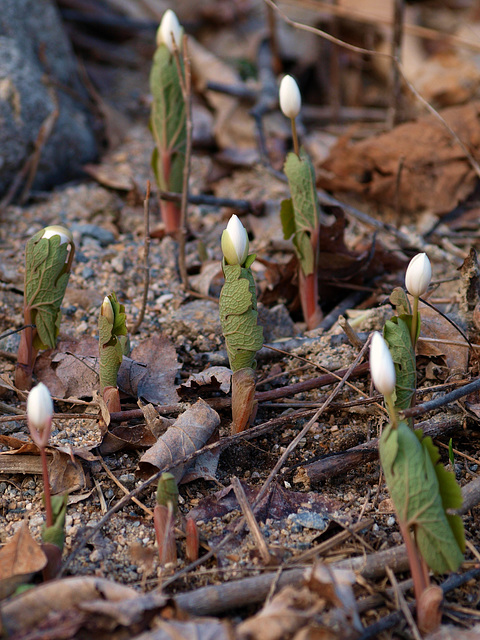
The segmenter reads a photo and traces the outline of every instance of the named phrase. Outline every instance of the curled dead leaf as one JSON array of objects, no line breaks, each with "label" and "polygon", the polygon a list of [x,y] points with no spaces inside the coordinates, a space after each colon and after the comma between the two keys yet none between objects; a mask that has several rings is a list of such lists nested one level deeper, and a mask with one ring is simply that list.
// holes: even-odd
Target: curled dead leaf
[{"label": "curled dead leaf", "polygon": [[[191,454],[203,447],[220,423],[220,419],[217,413],[203,400],[198,400],[195,404],[182,414],[175,422],[141,458],[139,468],[141,475],[149,475],[161,469],[166,469],[179,462],[186,456]],[[170,470],[175,477],[176,481],[180,482],[187,468],[185,464],[181,464]]]}]

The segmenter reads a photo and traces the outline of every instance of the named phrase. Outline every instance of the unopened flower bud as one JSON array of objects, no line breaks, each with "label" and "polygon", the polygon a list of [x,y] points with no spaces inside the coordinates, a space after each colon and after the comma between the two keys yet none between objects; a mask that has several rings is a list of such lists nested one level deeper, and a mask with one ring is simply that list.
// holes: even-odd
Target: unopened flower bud
[{"label": "unopened flower bud", "polygon": [[395,389],[396,379],[395,369],[392,357],[390,351],[386,342],[379,332],[374,332],[371,342],[370,349],[370,368],[371,376],[375,386],[380,393],[385,396],[390,396]]},{"label": "unopened flower bud", "polygon": [[301,106],[301,95],[297,84],[293,77],[289,75],[285,75],[281,82],[279,92],[279,97],[280,107],[284,115],[289,118],[292,119],[298,116]]},{"label": "unopened flower bud", "polygon": [[38,446],[46,446],[50,435],[53,412],[53,402],[49,391],[45,384],[40,383],[29,392],[27,403],[27,414],[28,424],[32,438]]},{"label": "unopened flower bud", "polygon": [[183,29],[180,24],[176,15],[170,8],[163,15],[162,19],[157,31],[156,38],[157,47],[164,43],[172,54],[173,52],[173,46],[172,37],[176,47],[180,49],[183,35]]},{"label": "unopened flower bud", "polygon": [[109,298],[106,296],[101,306],[100,313],[103,316],[107,319],[110,324],[114,324],[114,312],[113,307]]},{"label": "unopened flower bud", "polygon": [[222,251],[227,264],[233,265],[238,264],[243,265],[248,255],[249,245],[248,235],[243,225],[238,217],[234,214],[230,219],[226,229],[222,232],[221,243]]},{"label": "unopened flower bud", "polygon": [[432,275],[432,270],[430,261],[426,253],[420,253],[413,257],[407,268],[405,279],[406,288],[411,295],[415,297],[420,297],[426,292],[430,283]]},{"label": "unopened flower bud", "polygon": [[45,227],[42,237],[42,239],[49,239],[56,235],[60,235],[60,245],[67,243],[73,243],[73,237],[70,231],[64,227],[59,225],[53,225]]}]

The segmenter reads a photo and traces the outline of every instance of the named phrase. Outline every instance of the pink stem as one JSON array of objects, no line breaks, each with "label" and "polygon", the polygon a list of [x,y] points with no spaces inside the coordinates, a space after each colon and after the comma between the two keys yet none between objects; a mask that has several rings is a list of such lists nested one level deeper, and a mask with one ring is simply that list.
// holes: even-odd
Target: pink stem
[{"label": "pink stem", "polygon": [[323,318],[322,312],[318,303],[318,279],[316,270],[307,276],[304,275],[301,265],[299,265],[299,283],[300,297],[303,314],[308,330],[312,330],[318,326]]},{"label": "pink stem", "polygon": [[405,542],[411,573],[414,584],[414,591],[417,604],[421,601],[421,596],[430,583],[428,575],[425,571],[425,567],[422,565],[423,559],[420,555],[414,540],[411,535],[407,525],[399,518],[398,519],[399,525],[402,536]]}]

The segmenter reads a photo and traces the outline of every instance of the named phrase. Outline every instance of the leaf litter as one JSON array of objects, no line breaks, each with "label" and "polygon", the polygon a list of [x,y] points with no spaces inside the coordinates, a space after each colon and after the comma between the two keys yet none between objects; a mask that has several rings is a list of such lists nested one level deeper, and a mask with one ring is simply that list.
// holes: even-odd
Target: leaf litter
[{"label": "leaf litter", "polygon": [[[56,419],[51,448],[59,479],[83,499],[68,506],[65,560],[80,541],[100,520],[102,504],[113,505],[125,494],[102,470],[99,455],[126,491],[139,487],[138,465],[151,439],[160,443],[149,464],[156,470],[174,464],[190,481],[180,488],[182,513],[196,515],[203,549],[212,548],[214,555],[205,565],[173,581],[167,593],[192,592],[206,586],[225,588],[237,580],[269,577],[259,560],[252,531],[237,532],[230,548],[215,551],[215,542],[236,529],[240,512],[229,483],[232,476],[239,476],[267,544],[283,548],[284,565],[314,547],[327,544],[363,516],[373,517],[375,525],[322,552],[330,563],[367,556],[400,545],[400,537],[392,510],[378,510],[388,499],[384,486],[378,484],[378,461],[374,458],[360,463],[345,476],[290,490],[296,469],[368,441],[382,424],[382,413],[362,403],[369,395],[368,383],[361,377],[312,427],[257,507],[254,500],[275,464],[307,418],[294,415],[324,401],[325,390],[301,390],[291,401],[261,406],[255,425],[279,419],[277,426],[250,440],[248,432],[224,449],[214,447],[229,435],[229,413],[201,405],[210,422],[178,401],[189,400],[181,383],[192,377],[196,397],[213,400],[224,397],[224,377],[204,368],[205,363],[225,365],[216,302],[190,299],[181,291],[175,262],[176,243],[169,237],[151,243],[151,282],[145,320],[138,335],[131,337],[134,349],[122,381],[125,408],[134,411],[138,399],[172,409],[155,431],[137,417],[103,427],[99,418]],[[149,592],[186,566],[183,538],[178,534],[178,567],[164,571],[155,557],[147,568],[143,557],[132,558],[132,546],[154,549],[153,524],[142,508],[131,502],[109,518],[67,569],[76,576],[34,587],[30,592],[0,604],[2,624],[9,631],[47,638],[53,628],[71,638],[85,630],[115,634],[127,629],[137,637],[242,637],[275,637],[343,637],[359,629],[355,604],[363,586],[347,576],[344,592],[335,567],[317,579],[316,593],[310,581],[273,596],[254,618],[255,609],[229,610],[230,623],[215,619],[190,620],[162,595]],[[96,416],[97,302],[114,290],[125,306],[130,327],[141,306],[143,221],[141,202],[152,144],[145,126],[134,125],[113,160],[126,168],[127,182],[114,181],[100,168],[91,170],[105,186],[84,182],[57,190],[43,202],[7,209],[2,227],[2,263],[16,266],[0,272],[7,287],[19,287],[24,241],[42,226],[62,220],[72,226],[79,251],[68,288],[87,295],[67,295],[57,349],[40,354],[36,372],[57,398],[56,413],[79,412]],[[422,227],[422,210],[443,216],[473,191],[474,177],[471,167],[446,132],[427,118],[356,143],[340,142],[323,164],[319,183],[363,210],[397,206],[409,228]],[[321,243],[331,294],[321,298],[327,313],[351,286],[366,290],[354,324],[360,338],[384,323],[381,307],[394,285],[402,285],[402,267],[408,260],[411,248],[397,244],[389,233],[372,237],[371,229],[340,211],[329,211],[336,219]],[[263,228],[250,216],[253,248],[262,254],[259,288],[264,305],[285,305],[291,336],[301,340],[305,334],[295,302],[294,263],[289,249],[268,218]],[[273,218],[286,191],[264,168],[237,170],[223,163],[223,179],[206,183],[214,174],[211,158],[194,154],[191,176],[192,190],[269,200]],[[356,355],[355,348],[333,339],[343,331],[335,324],[326,342],[314,331],[294,353],[310,363],[283,354],[269,389],[302,382],[318,374],[317,367],[348,367]],[[5,527],[0,533],[2,544],[18,533],[27,514],[33,539],[38,539],[42,524],[41,485],[35,472],[3,473],[0,488]],[[466,349],[456,349],[455,329],[442,329],[435,320],[425,319],[425,330],[444,342],[422,342],[421,380],[434,387],[450,381],[452,372],[465,371]],[[186,247],[192,275],[201,267],[205,252],[212,264],[220,261],[219,238],[230,212],[195,204],[189,211],[191,234]],[[214,119],[216,140],[222,150],[241,145],[254,146],[254,124],[241,101],[203,88],[200,82],[198,90],[222,116]],[[453,128],[465,122],[465,142],[477,148],[475,102],[445,114]],[[36,456],[25,442],[25,422],[18,418],[0,459]],[[450,263],[460,263],[474,237],[462,238],[462,226],[451,222],[447,236],[434,231],[428,242],[443,244],[445,236],[457,249]],[[22,298],[13,289],[7,291],[1,310],[2,331],[20,325]],[[464,429],[454,432],[455,448],[475,454],[475,422],[447,409]],[[458,281],[442,283],[432,297],[449,313],[448,304],[458,302]],[[206,444],[213,459],[196,470],[181,462],[186,454],[192,456]],[[454,468],[464,485],[475,477],[475,463],[457,456]],[[215,294],[217,269],[213,268],[200,285],[202,293]],[[269,135],[285,140],[285,126],[268,117]],[[475,508],[464,518],[475,545],[478,515]],[[61,465],[83,470],[83,482],[66,480]],[[225,81],[239,83],[238,74],[216,57]],[[458,276],[448,264],[434,264],[439,280]],[[161,441],[177,418],[181,440]],[[127,72],[114,90],[123,99],[132,79]],[[365,627],[384,610],[373,607],[360,618]],[[154,506],[153,486],[139,496],[147,508]],[[272,376],[272,362],[266,359],[258,372],[266,379]],[[471,601],[468,587],[454,597],[466,607]],[[2,359],[3,375],[13,374],[12,360]],[[2,387],[2,401],[16,405],[11,392]],[[95,229],[111,230],[107,245]],[[16,344],[2,342],[2,349],[14,353]],[[146,121],[141,104],[135,106],[135,115]],[[367,593],[378,595],[376,582],[371,581]],[[195,48],[195,61],[199,66],[204,52]],[[151,217],[157,220],[158,210],[152,198]],[[188,429],[199,430],[195,440]],[[26,568],[38,571],[41,563]],[[122,188],[121,195],[107,190]]]}]

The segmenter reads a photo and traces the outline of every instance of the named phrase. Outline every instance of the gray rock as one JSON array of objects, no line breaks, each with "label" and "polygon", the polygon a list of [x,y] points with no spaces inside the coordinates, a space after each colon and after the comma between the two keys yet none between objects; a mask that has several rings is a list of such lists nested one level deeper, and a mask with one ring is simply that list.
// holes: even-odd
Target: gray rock
[{"label": "gray rock", "polygon": [[219,310],[218,305],[211,301],[198,299],[185,304],[179,307],[172,315],[173,323],[177,326],[178,330],[185,334],[187,338],[193,341],[200,336],[207,337],[210,333],[218,336],[222,335],[222,331],[219,316]]},{"label": "gray rock", "polygon": [[323,515],[312,511],[300,511],[300,512],[291,514],[287,517],[291,522],[304,528],[312,529],[321,531],[325,530],[330,520],[327,515]]},{"label": "gray rock", "polygon": [[58,106],[58,116],[42,150],[33,188],[49,188],[80,173],[81,165],[96,158],[97,147],[89,114],[83,104],[89,99],[77,73],[76,62],[56,9],[52,0],[2,0],[0,27],[0,195],[5,192],[20,169],[31,155],[41,127]]},{"label": "gray rock", "polygon": [[87,223],[83,224],[77,223],[72,223],[69,227],[73,233],[78,233],[82,238],[92,238],[100,243],[100,245],[104,247],[115,242],[115,237],[113,233],[96,225]]},{"label": "gray rock", "polygon": [[294,324],[287,309],[284,304],[279,304],[271,308],[267,308],[260,303],[258,305],[258,324],[263,325],[264,339],[264,343],[271,343],[281,339],[295,336],[296,333]]}]

